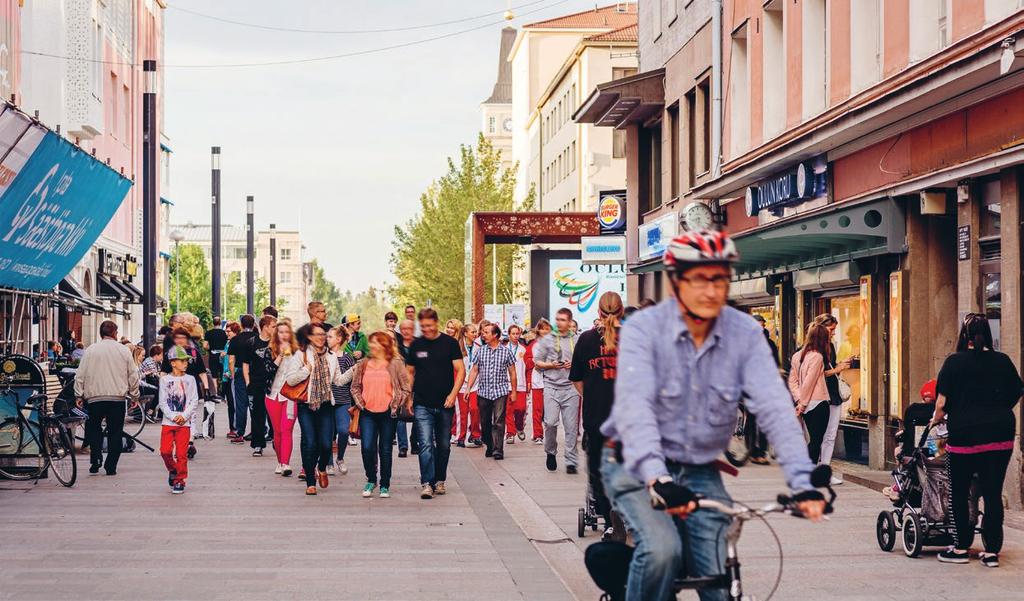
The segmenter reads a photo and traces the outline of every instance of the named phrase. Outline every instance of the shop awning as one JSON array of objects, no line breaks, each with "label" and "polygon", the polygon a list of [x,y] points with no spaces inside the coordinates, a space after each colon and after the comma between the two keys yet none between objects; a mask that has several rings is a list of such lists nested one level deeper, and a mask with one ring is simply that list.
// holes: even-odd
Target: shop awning
[{"label": "shop awning", "polygon": [[749,304],[752,302],[769,302],[774,300],[774,286],[770,290],[767,276],[751,279],[738,281],[731,284],[729,290],[729,300],[741,304]]},{"label": "shop awning", "polygon": [[596,125],[619,128],[631,123],[641,123],[664,110],[664,84],[665,70],[662,68],[599,84],[573,116],[575,121],[581,123],[592,123]]},{"label": "shop awning", "polygon": [[70,276],[66,276],[57,287],[56,294],[61,301],[74,307],[101,312],[105,311],[105,307],[94,299],[88,294],[80,284]]},{"label": "shop awning", "polygon": [[117,280],[116,282],[126,293],[127,302],[131,304],[141,304],[143,299],[143,293],[136,287],[132,283],[127,281]]},{"label": "shop awning", "polygon": [[120,287],[114,279],[103,274],[97,274],[97,279],[98,283],[97,290],[97,297],[117,301],[121,301],[126,300],[127,294],[125,290]]},{"label": "shop awning", "polygon": [[133,183],[82,149],[49,130],[9,103],[0,105],[0,171],[3,183],[0,187],[0,223],[5,224],[4,235],[0,242],[0,286],[51,293],[82,258],[104,229]]},{"label": "shop awning", "polygon": [[746,279],[779,273],[810,269],[870,256],[906,252],[906,227],[902,210],[894,200],[888,198],[842,208],[832,205],[818,211],[767,225],[750,232],[737,235],[735,239],[741,258],[735,268],[738,279]]},{"label": "shop awning", "polygon": [[664,264],[661,258],[659,256],[658,258],[652,259],[642,262],[630,264],[627,266],[630,274],[638,274],[655,272],[664,270]]}]

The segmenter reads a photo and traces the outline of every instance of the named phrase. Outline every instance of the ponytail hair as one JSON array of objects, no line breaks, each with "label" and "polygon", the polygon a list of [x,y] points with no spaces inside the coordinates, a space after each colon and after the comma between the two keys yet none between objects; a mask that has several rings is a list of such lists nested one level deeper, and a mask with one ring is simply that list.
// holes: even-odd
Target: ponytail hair
[{"label": "ponytail hair", "polygon": [[993,338],[989,322],[986,316],[980,313],[968,313],[965,317],[960,330],[956,351],[961,352],[971,350],[977,352],[988,350],[994,350]]},{"label": "ponytail hair", "polygon": [[609,351],[617,350],[618,332],[624,312],[624,306],[621,297],[616,292],[608,291],[601,296],[598,303],[599,315],[602,332],[603,346]]}]

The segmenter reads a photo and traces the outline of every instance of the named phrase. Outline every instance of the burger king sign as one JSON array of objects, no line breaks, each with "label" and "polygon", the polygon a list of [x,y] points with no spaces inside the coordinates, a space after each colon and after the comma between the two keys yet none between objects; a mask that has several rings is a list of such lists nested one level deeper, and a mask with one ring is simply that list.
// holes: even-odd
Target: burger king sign
[{"label": "burger king sign", "polygon": [[618,234],[625,230],[626,222],[626,216],[624,195],[610,194],[603,195],[599,203],[597,216],[602,234]]}]

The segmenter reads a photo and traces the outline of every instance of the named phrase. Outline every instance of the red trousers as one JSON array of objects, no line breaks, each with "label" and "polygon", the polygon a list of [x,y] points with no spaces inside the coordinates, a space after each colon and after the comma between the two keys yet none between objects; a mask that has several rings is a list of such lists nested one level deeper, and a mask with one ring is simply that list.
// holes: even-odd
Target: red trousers
[{"label": "red trousers", "polygon": [[533,432],[532,439],[542,439],[544,430],[543,422],[544,408],[544,389],[533,389],[531,393],[532,416]]},{"label": "red trousers", "polygon": [[481,433],[480,418],[477,400],[477,393],[474,392],[466,394],[459,393],[457,399],[457,408],[455,418],[453,420],[451,433],[458,440],[465,441],[468,427],[471,439],[481,439]]},{"label": "red trousers", "polygon": [[188,475],[187,460],[187,452],[191,434],[191,427],[187,424],[182,426],[163,425],[161,430],[160,445],[160,453],[169,472],[176,472],[174,483],[184,483]]},{"label": "red trousers", "polygon": [[519,432],[525,432],[525,416],[527,408],[527,391],[517,391],[509,396],[506,411],[506,436],[512,436]]}]

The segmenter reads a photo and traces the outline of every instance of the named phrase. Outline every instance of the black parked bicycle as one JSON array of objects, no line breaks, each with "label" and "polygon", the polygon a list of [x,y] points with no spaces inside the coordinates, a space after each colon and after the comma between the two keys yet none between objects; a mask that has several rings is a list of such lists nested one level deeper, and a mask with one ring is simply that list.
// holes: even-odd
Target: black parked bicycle
[{"label": "black parked bicycle", "polygon": [[[11,380],[0,375],[0,386],[6,386],[0,393],[0,397],[11,398],[16,409],[14,416],[5,418],[0,422],[0,475],[13,480],[38,480],[49,468],[60,483],[67,487],[73,486],[77,478],[77,463],[71,434],[67,427],[47,406],[47,395],[36,394],[29,397],[23,406],[19,406],[16,393],[10,389]],[[26,416],[35,411],[37,418],[33,420]]]}]

